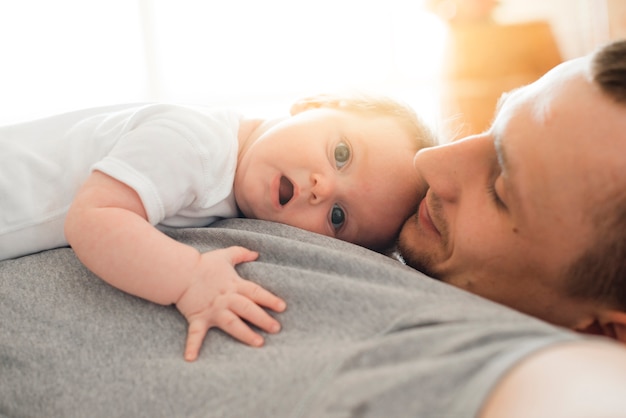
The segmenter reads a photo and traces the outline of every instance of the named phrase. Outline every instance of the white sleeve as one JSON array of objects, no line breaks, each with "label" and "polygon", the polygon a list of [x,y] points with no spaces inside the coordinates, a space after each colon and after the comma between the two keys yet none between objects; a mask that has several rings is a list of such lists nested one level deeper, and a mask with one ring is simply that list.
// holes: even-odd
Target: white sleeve
[{"label": "white sleeve", "polygon": [[156,225],[166,218],[174,216],[182,209],[202,208],[226,197],[231,192],[237,151],[236,138],[238,127],[238,122],[194,111],[170,106],[165,106],[157,112],[153,111],[125,133],[106,157],[92,167],[126,184],[137,192],[144,206],[150,223]]}]

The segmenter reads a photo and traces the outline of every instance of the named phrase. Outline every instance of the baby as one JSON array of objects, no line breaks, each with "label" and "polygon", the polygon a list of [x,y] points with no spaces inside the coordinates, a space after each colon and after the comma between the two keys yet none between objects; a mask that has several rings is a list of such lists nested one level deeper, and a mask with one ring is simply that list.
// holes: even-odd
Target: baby
[{"label": "baby", "polygon": [[165,104],[137,104],[88,109],[0,128],[0,200],[3,206],[0,221],[0,260],[71,244],[78,258],[101,279],[126,292],[163,305],[174,304],[189,322],[185,358],[194,361],[209,328],[217,327],[244,343],[261,347],[264,338],[249,327],[246,321],[271,334],[279,331],[280,325],[263,307],[280,313],[287,307],[284,301],[256,284],[238,277],[235,265],[257,259],[258,253],[238,246],[202,253],[167,236],[155,226],[201,227],[223,218],[242,216],[284,223],[381,251],[392,245],[405,219],[414,212],[419,200],[419,183],[412,161],[417,150],[435,144],[431,133],[410,108],[389,98],[364,95],[322,95],[300,100],[292,106],[291,116],[269,120],[249,119],[232,110]]}]

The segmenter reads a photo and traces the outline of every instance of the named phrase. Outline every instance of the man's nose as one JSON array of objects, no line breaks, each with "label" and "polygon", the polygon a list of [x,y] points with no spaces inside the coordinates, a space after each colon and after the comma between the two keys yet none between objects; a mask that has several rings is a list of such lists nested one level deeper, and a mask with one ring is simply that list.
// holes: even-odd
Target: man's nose
[{"label": "man's nose", "polygon": [[428,185],[432,192],[438,195],[441,199],[453,202],[457,200],[463,191],[480,176],[488,161],[483,154],[487,151],[486,142],[487,138],[482,136],[474,136],[443,145],[419,150],[414,159],[414,165],[418,173]]},{"label": "man's nose", "polygon": [[318,173],[312,173],[310,177],[311,185],[309,200],[313,204],[319,204],[324,202],[333,197],[335,192],[336,186],[336,181],[328,176]]}]

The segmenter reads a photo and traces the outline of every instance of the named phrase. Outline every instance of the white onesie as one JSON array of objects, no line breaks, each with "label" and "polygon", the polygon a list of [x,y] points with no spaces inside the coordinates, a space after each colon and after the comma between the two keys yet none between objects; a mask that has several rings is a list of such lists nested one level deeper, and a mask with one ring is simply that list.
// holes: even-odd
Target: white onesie
[{"label": "white onesie", "polygon": [[228,110],[165,104],[133,104],[87,109],[0,128],[0,260],[67,245],[63,230],[66,214],[75,195],[92,170],[98,170],[126,184],[137,192],[144,206],[150,223],[178,227],[205,226],[221,218],[239,216],[232,190],[238,150],[237,138],[241,117],[239,113]]}]

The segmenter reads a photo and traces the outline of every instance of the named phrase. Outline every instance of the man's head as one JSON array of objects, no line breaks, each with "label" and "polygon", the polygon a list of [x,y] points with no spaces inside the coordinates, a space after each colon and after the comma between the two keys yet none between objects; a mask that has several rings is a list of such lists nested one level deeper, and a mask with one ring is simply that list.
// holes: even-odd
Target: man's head
[{"label": "man's head", "polygon": [[400,236],[399,247],[407,263],[444,281],[560,325],[583,331],[606,334],[626,341],[626,286],[625,269],[626,251],[626,101],[626,43],[619,43],[598,52],[592,56],[568,62],[557,67],[537,82],[506,95],[501,101],[492,127],[485,133],[446,145],[421,151],[416,155],[415,166],[424,183],[422,201],[416,214],[406,222]]},{"label": "man's head", "polygon": [[419,198],[414,192],[419,180],[412,164],[414,153],[422,147],[433,145],[433,136],[410,108],[387,97],[352,95],[348,96],[318,96],[301,100],[292,107],[292,116],[257,130],[240,149],[234,188],[237,204],[246,217],[264,219],[288,224],[355,243],[382,251],[393,244],[402,225],[408,216],[415,211]]}]

